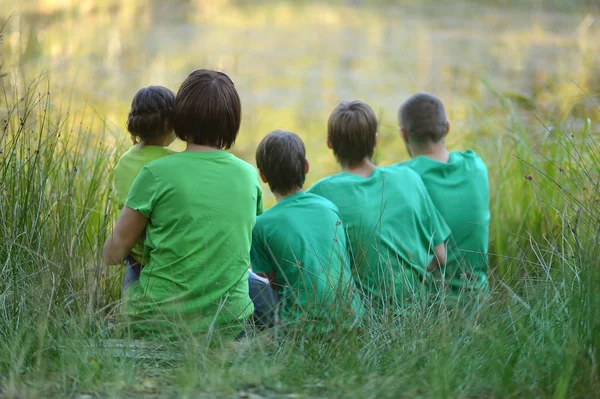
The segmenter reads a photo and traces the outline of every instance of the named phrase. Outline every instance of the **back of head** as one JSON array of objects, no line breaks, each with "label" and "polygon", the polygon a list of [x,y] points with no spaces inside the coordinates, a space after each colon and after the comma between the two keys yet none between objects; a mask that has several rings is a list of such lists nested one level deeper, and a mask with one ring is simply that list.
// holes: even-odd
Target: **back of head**
[{"label": "back of head", "polygon": [[257,149],[256,154],[256,158],[257,166],[266,178],[272,192],[283,195],[287,195],[303,187],[306,173],[306,154],[305,147],[300,137],[293,133],[287,131],[277,130],[270,133],[262,140]]},{"label": "back of head", "polygon": [[400,108],[398,117],[400,126],[404,129],[410,140],[418,144],[436,143],[445,137],[447,130],[447,118],[444,106],[441,100],[432,94],[426,93],[417,93],[409,98]]},{"label": "back of head", "polygon": [[328,135],[334,154],[341,165],[349,167],[353,167],[357,166],[363,162],[365,158],[372,158],[376,144],[377,126],[377,119],[374,112],[369,105],[361,101],[345,101],[339,104],[333,111],[328,121]]},{"label": "back of head", "polygon": [[195,144],[209,146],[228,150],[235,143],[241,122],[241,102],[232,80],[225,73],[204,69],[200,69],[191,73],[181,86],[177,94],[175,105],[174,124],[175,133],[182,140],[191,142]]},{"label": "back of head", "polygon": [[133,99],[127,121],[127,128],[134,140],[152,138],[160,136],[171,131],[172,127],[175,102],[175,94],[167,88],[160,86],[149,86],[138,91]]}]

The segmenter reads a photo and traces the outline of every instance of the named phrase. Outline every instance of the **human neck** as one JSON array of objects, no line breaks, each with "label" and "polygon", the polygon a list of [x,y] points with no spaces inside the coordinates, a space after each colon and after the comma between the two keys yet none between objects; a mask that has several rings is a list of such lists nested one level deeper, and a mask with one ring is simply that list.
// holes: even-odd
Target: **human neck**
[{"label": "human neck", "polygon": [[168,146],[167,141],[167,137],[165,136],[157,136],[159,137],[154,137],[142,139],[138,144],[140,147],[151,146],[156,146],[163,147]]},{"label": "human neck", "polygon": [[342,165],[342,168],[344,172],[355,174],[366,178],[369,177],[376,168],[376,167],[369,158],[365,158],[359,165],[351,167]]},{"label": "human neck", "polygon": [[303,189],[302,188],[298,188],[286,194],[281,194],[277,192],[274,192],[275,198],[276,198],[276,202],[279,202],[285,198],[286,198],[293,195],[303,191]]},{"label": "human neck", "polygon": [[431,144],[421,147],[416,147],[418,146],[411,147],[411,156],[414,158],[418,156],[425,156],[440,162],[447,163],[449,159],[450,154],[445,145],[445,142],[442,142]]},{"label": "human neck", "polygon": [[196,144],[194,143],[188,142],[187,145],[185,152],[208,152],[217,151],[221,150],[219,148],[203,145]]}]

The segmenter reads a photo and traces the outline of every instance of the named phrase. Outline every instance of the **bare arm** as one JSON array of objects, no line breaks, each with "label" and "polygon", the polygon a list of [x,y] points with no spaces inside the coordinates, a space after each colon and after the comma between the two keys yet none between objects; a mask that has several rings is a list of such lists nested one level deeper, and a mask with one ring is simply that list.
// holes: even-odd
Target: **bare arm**
[{"label": "bare arm", "polygon": [[112,232],[105,243],[103,250],[104,263],[107,265],[121,264],[128,255],[138,239],[144,231],[147,225],[149,219],[144,216],[141,212],[125,206],[122,211]]},{"label": "bare arm", "polygon": [[431,272],[437,269],[442,265],[446,263],[447,252],[446,251],[446,247],[444,243],[441,243],[434,247],[434,257],[427,269],[427,271]]}]

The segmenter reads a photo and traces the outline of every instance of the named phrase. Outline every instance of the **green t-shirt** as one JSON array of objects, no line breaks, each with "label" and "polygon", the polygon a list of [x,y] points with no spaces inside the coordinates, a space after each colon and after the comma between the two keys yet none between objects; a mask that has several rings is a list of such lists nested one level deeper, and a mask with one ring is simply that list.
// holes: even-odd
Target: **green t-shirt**
[{"label": "green t-shirt", "polygon": [[262,194],[256,170],[249,164],[224,151],[208,152],[184,152],[165,157],[145,165],[132,186],[125,204],[150,218],[146,229],[145,249],[149,262],[142,270],[140,279],[126,290],[125,312],[138,322],[133,327],[143,336],[172,335],[172,326],[182,327],[191,332],[223,331],[224,335],[234,335],[242,331],[243,325],[253,312],[253,305],[249,298],[248,281],[249,256],[256,215],[262,213]]},{"label": "green t-shirt", "polygon": [[482,160],[471,150],[463,152],[451,152],[447,163],[440,162],[424,156],[419,156],[407,162],[397,164],[401,167],[407,166],[413,169],[421,176],[433,202],[449,226],[452,234],[448,244],[448,255],[444,278],[455,290],[469,287],[478,289],[486,283],[488,243],[490,214],[489,207],[489,188],[487,168]]},{"label": "green t-shirt", "polygon": [[[324,198],[303,192],[299,192],[283,199],[257,218],[252,237],[252,270],[256,273],[276,272],[275,280],[282,288],[278,291],[281,302],[280,318],[287,323],[302,322],[302,327],[322,332],[337,326],[351,327],[362,317],[362,306],[358,292],[352,281],[344,231],[340,215],[335,205]],[[308,320],[317,322],[307,324]]]},{"label": "green t-shirt", "polygon": [[[304,327],[318,331],[325,331],[335,326],[353,326],[362,315],[362,305],[351,275],[344,230],[339,212],[335,205],[326,199],[313,194],[299,192],[283,199],[260,216],[253,231],[251,258],[253,271],[257,273],[276,272],[276,281],[282,288],[278,291],[281,302],[280,316],[285,323],[302,322]],[[318,323],[306,324],[309,319]]]},{"label": "green t-shirt", "polygon": [[[134,145],[124,154],[120,158],[114,170],[114,183],[115,195],[118,202],[119,212],[123,207],[130,189],[135,179],[146,163],[176,153],[164,147],[158,146],[144,146]],[[144,265],[147,260],[143,259],[144,247],[144,241],[141,237],[132,250],[130,254],[135,260]]]},{"label": "green t-shirt", "polygon": [[421,282],[429,278],[426,269],[433,259],[433,248],[447,239],[450,231],[434,206],[420,177],[409,168],[376,168],[368,178],[345,172],[327,177],[314,184],[308,191],[330,199],[339,209],[346,228],[357,285],[377,304],[398,305],[406,303],[416,296],[423,296],[427,294],[426,286]]}]

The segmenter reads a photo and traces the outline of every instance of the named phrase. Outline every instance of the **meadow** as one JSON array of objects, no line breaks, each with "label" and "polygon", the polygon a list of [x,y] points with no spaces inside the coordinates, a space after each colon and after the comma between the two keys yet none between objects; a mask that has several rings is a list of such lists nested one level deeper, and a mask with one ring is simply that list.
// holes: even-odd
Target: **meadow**
[{"label": "meadow", "polygon": [[[421,397],[443,398],[516,397],[600,397],[600,119],[597,44],[584,34],[574,38],[580,69],[572,80],[552,69],[549,77],[535,70],[514,84],[519,89],[505,90],[510,85],[493,75],[511,75],[501,67],[482,77],[446,76],[442,67],[438,83],[421,80],[425,88],[454,86],[462,98],[451,100],[450,110],[461,132],[451,139],[451,149],[473,146],[489,165],[491,188],[490,268],[491,294],[476,312],[449,309],[442,303],[425,305],[396,319],[368,312],[361,330],[326,336],[259,334],[256,338],[239,342],[209,342],[203,337],[190,337],[177,342],[145,345],[129,340],[118,314],[122,269],[102,265],[101,248],[118,212],[111,197],[111,171],[128,138],[115,121],[127,108],[128,97],[120,102],[117,111],[98,99],[83,107],[78,92],[64,93],[63,69],[40,75],[24,59],[22,67],[0,67],[0,347],[0,398],[68,397],[233,397],[242,398],[353,397],[376,398]],[[315,153],[317,172],[308,177],[311,181],[336,170],[332,157],[322,149],[323,117],[330,110],[316,111],[309,107],[314,88],[308,88],[298,97],[302,105],[295,109],[292,100],[275,109],[273,105],[286,99],[279,91],[266,107],[249,100],[246,124],[235,152],[251,162],[253,143],[266,133],[270,116],[280,123],[287,121],[308,138],[309,152]],[[397,100],[396,95],[378,87],[382,142],[376,158],[383,165],[403,158],[388,104]],[[354,65],[352,60],[337,67],[364,70],[369,81],[368,65]],[[318,105],[333,102],[327,90],[317,98]],[[362,94],[369,90],[357,83],[353,88]],[[260,94],[267,79],[259,74]],[[542,34],[534,40],[559,40]],[[529,55],[511,62],[527,64]],[[563,68],[573,67],[566,59]]]}]

